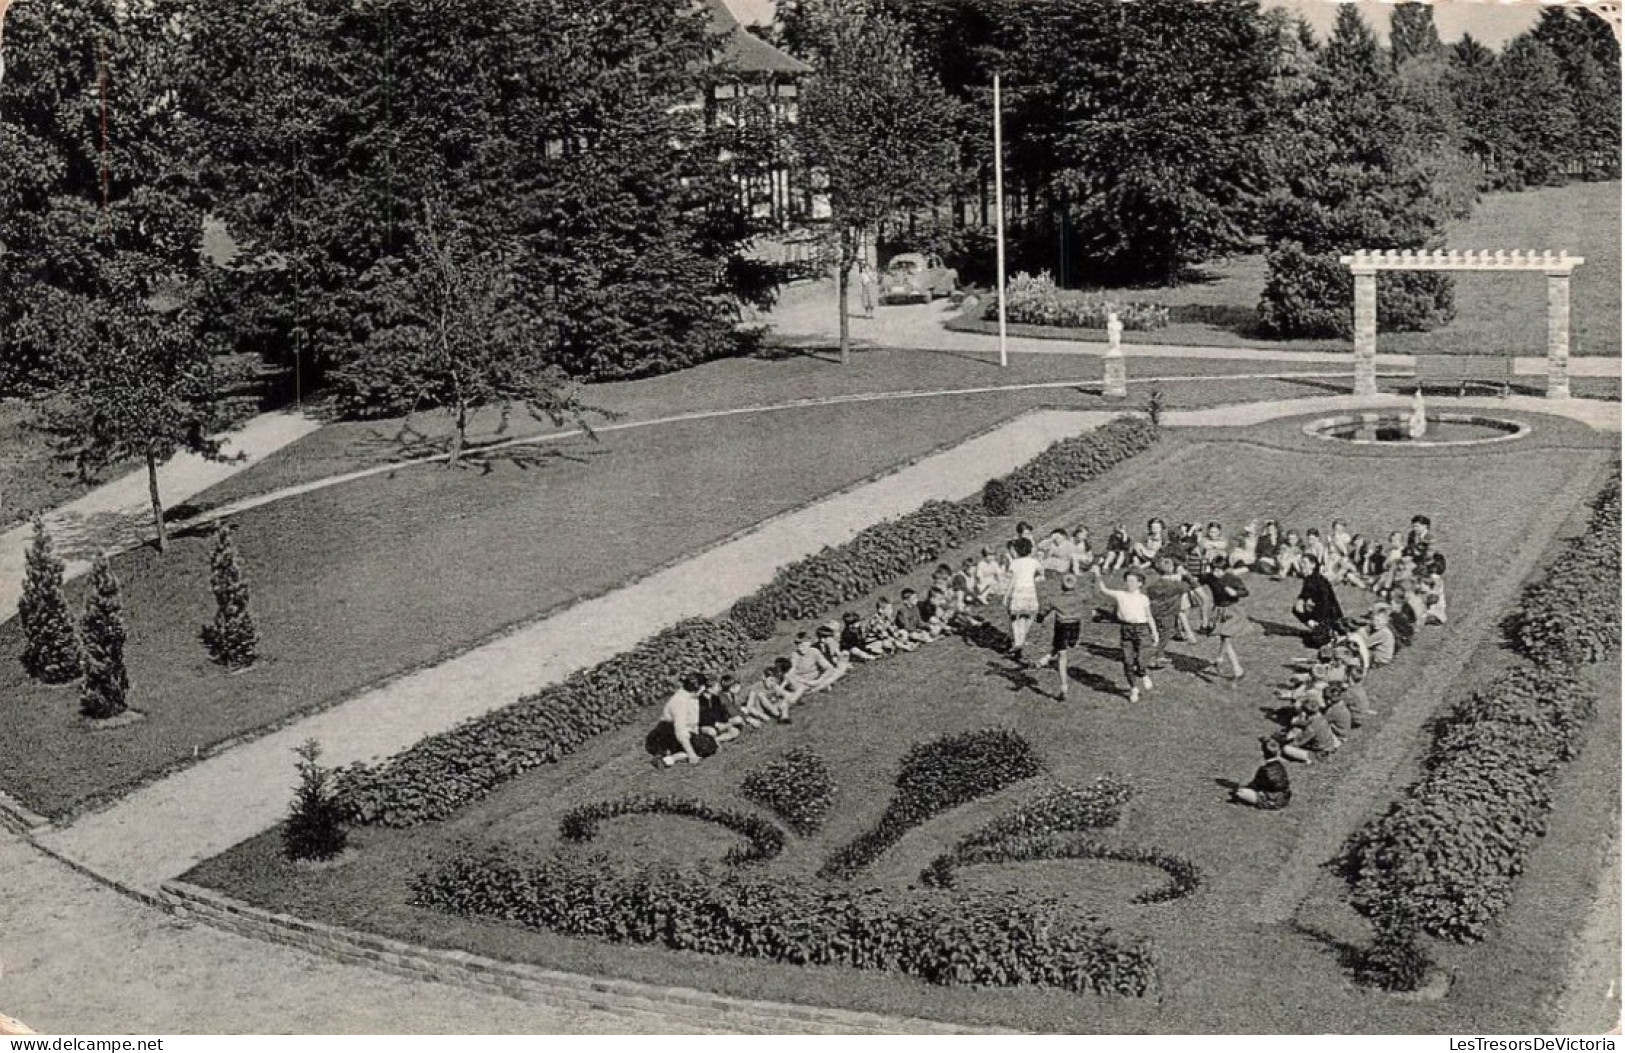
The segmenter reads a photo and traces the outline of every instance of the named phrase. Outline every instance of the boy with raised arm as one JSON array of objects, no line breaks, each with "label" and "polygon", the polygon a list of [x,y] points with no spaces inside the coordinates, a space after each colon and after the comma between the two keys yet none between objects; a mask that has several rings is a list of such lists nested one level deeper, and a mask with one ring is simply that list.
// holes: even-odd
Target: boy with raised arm
[{"label": "boy with raised arm", "polygon": [[1114,602],[1120,630],[1123,668],[1129,685],[1129,702],[1139,702],[1141,689],[1150,690],[1155,687],[1143,664],[1143,654],[1148,643],[1155,647],[1161,640],[1151,612],[1150,598],[1143,592],[1144,576],[1140,570],[1130,569],[1124,576],[1125,586],[1123,590],[1110,589],[1105,585],[1098,568],[1093,571],[1097,589]]}]

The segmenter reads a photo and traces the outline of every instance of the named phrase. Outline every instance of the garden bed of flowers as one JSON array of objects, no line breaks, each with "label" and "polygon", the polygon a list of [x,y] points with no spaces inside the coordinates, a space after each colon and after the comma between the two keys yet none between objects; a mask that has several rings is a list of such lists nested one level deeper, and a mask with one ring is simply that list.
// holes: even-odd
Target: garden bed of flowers
[{"label": "garden bed of flowers", "polygon": [[[1138,302],[1112,302],[1097,294],[1059,288],[1047,270],[1035,276],[1022,272],[1007,281],[1005,303],[1006,319],[1008,323],[1063,328],[1106,329],[1108,312],[1115,309],[1125,331],[1149,331],[1166,327],[1170,319],[1169,309],[1162,305]],[[998,306],[995,298],[983,312],[984,321],[998,318]]]}]

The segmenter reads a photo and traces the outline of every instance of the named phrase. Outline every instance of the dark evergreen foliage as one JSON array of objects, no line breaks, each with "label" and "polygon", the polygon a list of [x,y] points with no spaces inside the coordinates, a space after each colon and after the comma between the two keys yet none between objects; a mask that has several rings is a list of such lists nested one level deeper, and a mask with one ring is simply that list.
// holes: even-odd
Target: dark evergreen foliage
[{"label": "dark evergreen foliage", "polygon": [[30,676],[49,684],[60,684],[74,680],[80,675],[82,658],[79,643],[63,589],[64,564],[54,553],[50,537],[41,518],[33,520],[33,539],[26,556],[25,576],[17,613],[26,641],[20,660]]},{"label": "dark evergreen foliage", "polygon": [[259,657],[259,634],[250,606],[249,590],[240,555],[234,541],[235,525],[219,524],[216,530],[216,542],[211,557],[210,583],[218,609],[212,625],[204,626],[200,635],[213,661],[232,669],[247,668]]},{"label": "dark evergreen foliage", "polygon": [[81,626],[84,660],[84,675],[80,692],[80,707],[82,715],[95,719],[109,719],[120,715],[128,709],[129,680],[125,662],[125,649],[128,633],[124,618],[120,585],[107,560],[99,557],[93,570]]},{"label": "dark evergreen foliage", "polygon": [[335,771],[319,765],[320,747],[314,739],[297,746],[299,782],[291,812],[282,829],[283,850],[288,859],[318,862],[332,859],[344,851],[348,842],[346,810],[335,791]]}]

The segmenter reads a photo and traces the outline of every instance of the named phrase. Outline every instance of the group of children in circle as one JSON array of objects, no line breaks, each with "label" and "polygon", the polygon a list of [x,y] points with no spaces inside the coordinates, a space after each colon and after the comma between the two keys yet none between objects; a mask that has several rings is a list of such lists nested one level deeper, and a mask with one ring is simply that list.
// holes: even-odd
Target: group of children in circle
[{"label": "group of children in circle", "polygon": [[[1214,656],[1199,672],[1245,678],[1234,641],[1259,629],[1243,610],[1247,573],[1305,579],[1294,611],[1322,656],[1283,690],[1293,710],[1283,730],[1265,739],[1266,762],[1237,798],[1264,808],[1283,807],[1290,794],[1281,757],[1304,761],[1333,752],[1364,713],[1362,680],[1369,669],[1392,660],[1395,610],[1412,625],[1445,621],[1443,559],[1432,551],[1428,517],[1416,516],[1408,532],[1391,534],[1388,546],[1371,547],[1336,519],[1324,538],[1318,529],[1281,532],[1275,520],[1248,524],[1233,541],[1218,522],[1182,524],[1171,532],[1162,518],[1152,518],[1138,542],[1120,525],[1097,554],[1084,527],[1054,529],[1041,540],[1025,521],[998,557],[987,547],[955,568],[939,563],[923,600],[912,587],[901,590],[898,604],[882,595],[868,618],[854,611],[797,635],[790,654],[774,659],[749,686],[730,674],[685,673],[645,745],[660,766],[698,762],[747,730],[792,723],[791,707],[831,689],[856,664],[881,660],[987,624],[977,609],[1002,599],[1009,616],[1011,657],[1025,664],[1025,647],[1032,627],[1053,615],[1056,623],[1050,653],[1037,665],[1057,668],[1063,701],[1069,692],[1068,653],[1079,644],[1084,619],[1118,623],[1128,699],[1133,703],[1155,687],[1150,672],[1166,666],[1169,640],[1195,641],[1203,633],[1218,640]],[[1332,587],[1335,582],[1373,591],[1379,601],[1358,625],[1344,618]],[[1102,574],[1123,570],[1123,589],[1108,588]],[[1113,610],[1094,610],[1092,592],[1111,602]],[[1085,572],[1096,579],[1093,592],[1078,588]]]},{"label": "group of children in circle", "polygon": [[[1373,560],[1361,560],[1352,555],[1352,546],[1334,546],[1322,565],[1314,555],[1304,558],[1304,581],[1292,613],[1304,626],[1307,641],[1317,653],[1274,692],[1281,705],[1272,715],[1277,727],[1259,741],[1264,758],[1251,780],[1233,791],[1234,800],[1266,810],[1279,810],[1290,802],[1291,788],[1285,760],[1307,764],[1332,757],[1373,711],[1367,691],[1367,676],[1392,662],[1399,648],[1411,643],[1424,626],[1447,623],[1444,588],[1445,558],[1434,547],[1429,517],[1416,515],[1407,531],[1390,534],[1390,545]],[[1338,582],[1368,591],[1373,598],[1365,615],[1347,617],[1333,585]]]}]

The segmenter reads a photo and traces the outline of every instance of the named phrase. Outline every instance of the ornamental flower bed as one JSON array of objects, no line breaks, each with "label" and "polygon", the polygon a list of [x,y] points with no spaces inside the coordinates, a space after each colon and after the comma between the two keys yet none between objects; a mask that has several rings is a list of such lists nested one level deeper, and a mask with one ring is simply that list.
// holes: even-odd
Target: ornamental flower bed
[{"label": "ornamental flower bed", "polygon": [[656,945],[676,950],[768,960],[798,965],[830,965],[907,974],[937,985],[1044,986],[1073,991],[1137,997],[1149,992],[1155,980],[1155,962],[1146,943],[1080,918],[1061,904],[1008,894],[964,896],[948,894],[899,899],[879,890],[824,889],[797,882],[755,879],[702,867],[682,872],[625,865],[602,856],[526,859],[507,846],[494,846],[483,852],[466,851],[416,879],[413,904],[462,917],[493,919],[605,943]]},{"label": "ornamental flower bed", "polygon": [[833,807],[837,788],[828,765],[820,755],[812,750],[798,747],[787,751],[782,757],[748,773],[741,784],[741,792],[744,797],[776,813],[797,833],[805,837],[816,833]]},{"label": "ornamental flower bed", "polygon": [[[1011,323],[1061,328],[1105,329],[1112,302],[1097,294],[1061,289],[1047,270],[1035,276],[1022,272],[1009,279],[1006,289],[1006,320]],[[1115,308],[1125,331],[1146,331],[1160,329],[1169,324],[1170,312],[1166,306],[1141,302],[1117,302]],[[983,320],[995,320],[999,314],[996,297],[983,312]]]},{"label": "ornamental flower bed", "polygon": [[1044,764],[1034,747],[1014,731],[999,728],[990,728],[941,738],[916,745],[903,758],[896,782],[897,791],[877,825],[836,851],[818,872],[822,878],[849,879],[865,868],[911,830],[939,814],[998,792],[1008,786],[1042,773]]}]

